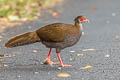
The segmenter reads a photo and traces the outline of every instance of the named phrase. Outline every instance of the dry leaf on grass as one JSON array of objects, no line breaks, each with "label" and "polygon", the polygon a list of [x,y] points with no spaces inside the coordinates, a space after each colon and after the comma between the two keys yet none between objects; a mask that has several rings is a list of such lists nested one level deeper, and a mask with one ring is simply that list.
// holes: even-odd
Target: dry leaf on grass
[{"label": "dry leaf on grass", "polygon": [[86,66],[79,68],[82,69],[89,69],[93,68],[93,66],[87,65]]},{"label": "dry leaf on grass", "polygon": [[57,74],[57,77],[70,77],[70,74],[66,73],[62,72],[64,73],[61,73]]}]

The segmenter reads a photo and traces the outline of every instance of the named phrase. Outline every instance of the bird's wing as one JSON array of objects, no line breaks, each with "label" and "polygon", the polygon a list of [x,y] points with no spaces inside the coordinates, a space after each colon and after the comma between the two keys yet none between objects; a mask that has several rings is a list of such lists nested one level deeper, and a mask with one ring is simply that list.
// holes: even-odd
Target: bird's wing
[{"label": "bird's wing", "polygon": [[64,41],[64,39],[66,35],[64,28],[65,26],[64,25],[59,23],[54,23],[56,24],[51,24],[41,28],[40,29],[35,32],[37,32],[39,37],[40,37],[41,40],[51,42],[59,42]]}]

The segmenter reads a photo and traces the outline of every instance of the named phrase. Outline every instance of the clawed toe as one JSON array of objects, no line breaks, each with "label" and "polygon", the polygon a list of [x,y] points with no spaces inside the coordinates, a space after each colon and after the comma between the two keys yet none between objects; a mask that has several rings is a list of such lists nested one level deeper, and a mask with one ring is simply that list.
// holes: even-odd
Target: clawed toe
[{"label": "clawed toe", "polygon": [[60,64],[60,67],[69,67],[73,65],[65,64]]},{"label": "clawed toe", "polygon": [[58,64],[58,62],[52,62],[51,60],[47,60],[47,59],[42,63],[45,64],[51,65]]}]

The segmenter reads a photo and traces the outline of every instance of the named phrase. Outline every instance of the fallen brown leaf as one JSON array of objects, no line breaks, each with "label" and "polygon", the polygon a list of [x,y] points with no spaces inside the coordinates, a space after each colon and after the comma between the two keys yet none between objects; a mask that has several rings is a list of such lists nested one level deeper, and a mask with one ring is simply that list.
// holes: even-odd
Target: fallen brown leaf
[{"label": "fallen brown leaf", "polygon": [[86,66],[79,68],[82,69],[89,69],[93,68],[93,66],[87,65]]},{"label": "fallen brown leaf", "polygon": [[77,56],[83,56],[83,54],[79,53],[78,52]]},{"label": "fallen brown leaf", "polygon": [[70,77],[70,74],[62,72],[62,73],[57,74],[57,77]]}]

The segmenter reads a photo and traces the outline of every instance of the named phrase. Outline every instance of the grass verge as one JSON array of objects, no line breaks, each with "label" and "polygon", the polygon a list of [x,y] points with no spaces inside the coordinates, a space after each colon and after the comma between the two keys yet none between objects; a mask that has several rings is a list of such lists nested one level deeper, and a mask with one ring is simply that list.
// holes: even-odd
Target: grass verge
[{"label": "grass verge", "polygon": [[[22,21],[33,20],[37,18],[38,16],[39,11],[40,13],[40,8],[44,8],[53,6],[57,3],[61,2],[63,0],[0,0],[0,26],[1,24],[5,26],[4,22],[5,24],[6,22],[11,23],[15,23],[16,25],[16,22]],[[5,25],[8,26],[10,25]]]}]

